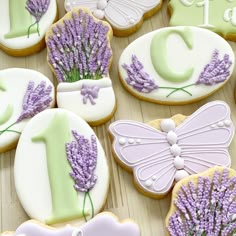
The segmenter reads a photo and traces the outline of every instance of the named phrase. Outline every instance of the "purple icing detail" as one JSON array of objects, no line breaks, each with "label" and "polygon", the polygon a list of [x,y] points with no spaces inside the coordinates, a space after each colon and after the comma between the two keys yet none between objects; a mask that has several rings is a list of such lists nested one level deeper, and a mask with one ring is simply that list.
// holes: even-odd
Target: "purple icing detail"
[{"label": "purple icing detail", "polygon": [[230,68],[232,64],[232,62],[228,54],[225,54],[223,60],[219,59],[219,51],[216,49],[213,53],[210,63],[205,66],[203,71],[202,71],[198,80],[196,84],[214,85],[215,84],[223,82],[229,77],[230,73]]},{"label": "purple icing detail", "polygon": [[236,233],[236,177],[228,177],[229,172],[226,168],[223,172],[215,171],[213,178],[205,177],[199,177],[198,180],[197,186],[191,180],[187,185],[183,185],[181,189],[179,190],[177,199],[174,203],[177,209],[175,211],[171,216],[169,220],[168,230],[171,236],[181,235],[185,236],[189,236],[202,235],[200,236],[213,235],[229,236]]},{"label": "purple icing detail", "polygon": [[36,18],[36,22],[39,22],[42,16],[47,12],[50,2],[50,0],[27,0],[26,4],[26,8],[29,12],[30,14]]},{"label": "purple icing detail", "polygon": [[92,105],[95,105],[96,104],[94,100],[94,99],[98,98],[98,94],[100,89],[98,86],[88,86],[84,84],[83,85],[81,91],[81,95],[83,95],[83,103],[86,104],[87,104],[87,100],[89,100]]},{"label": "purple icing detail", "polygon": [[52,91],[52,87],[50,84],[47,88],[46,86],[46,82],[42,81],[34,88],[35,83],[32,81],[30,81],[27,88],[23,101],[23,110],[16,122],[19,122],[25,119],[31,118],[42,111],[49,107],[51,102],[52,102],[52,98],[50,95]]},{"label": "purple icing detail", "polygon": [[59,82],[73,82],[84,79],[100,79],[108,75],[109,66],[112,55],[110,44],[107,35],[109,31],[109,27],[105,25],[100,21],[99,22],[95,21],[93,17],[81,10],[77,13],[73,12],[71,18],[63,21],[63,23],[57,24],[53,27],[53,34],[48,38],[47,42],[49,63],[51,64],[55,72],[57,78]]},{"label": "purple icing detail", "polygon": [[72,133],[75,139],[76,140],[66,144],[66,148],[67,158],[71,166],[72,170],[70,174],[73,179],[74,179],[75,183],[74,188],[78,191],[83,192],[87,192],[93,188],[96,183],[97,179],[97,177],[94,173],[97,163],[97,143],[96,138],[93,134],[91,137],[91,141],[83,136],[78,134],[77,131],[72,131]]},{"label": "purple icing detail", "polygon": [[154,79],[150,77],[150,75],[149,74],[145,72],[143,64],[139,61],[136,55],[132,55],[132,62],[130,65],[124,64],[123,63],[123,68],[125,69],[128,75],[127,79],[126,77],[126,82],[130,85],[135,89],[140,92],[145,93],[149,93],[156,89],[158,89],[158,87],[155,83]]}]

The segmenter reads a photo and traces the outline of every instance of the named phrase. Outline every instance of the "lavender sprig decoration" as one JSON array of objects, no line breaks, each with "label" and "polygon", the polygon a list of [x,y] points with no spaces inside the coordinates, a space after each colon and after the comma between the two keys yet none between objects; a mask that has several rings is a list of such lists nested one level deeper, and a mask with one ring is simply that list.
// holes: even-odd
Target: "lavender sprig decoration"
[{"label": "lavender sprig decoration", "polygon": [[230,74],[230,67],[232,66],[232,62],[228,54],[225,54],[222,60],[219,57],[219,51],[217,50],[216,49],[213,53],[212,58],[209,64],[206,65],[201,73],[197,82],[197,84],[213,85],[219,83],[223,82],[227,79]]},{"label": "lavender sprig decoration", "polygon": [[223,171],[215,171],[213,178],[208,177],[206,176],[198,178],[197,184],[191,181],[184,185],[182,187],[177,193],[177,198],[174,202],[176,209],[169,219],[168,226],[168,231],[171,236],[197,236],[195,235],[204,236],[232,236],[236,231],[236,177],[229,177],[229,170],[225,168]]},{"label": "lavender sprig decoration", "polygon": [[126,82],[130,85],[136,90],[143,93],[149,93],[158,88],[158,87],[155,83],[154,79],[150,77],[150,75],[149,74],[145,72],[143,64],[139,61],[136,55],[132,55],[132,62],[130,65],[124,64],[123,67],[126,70],[128,77],[126,78]]},{"label": "lavender sprig decoration", "polygon": [[52,34],[47,38],[48,55],[48,59],[53,68],[59,83],[60,82],[75,82],[84,79],[93,79],[95,80],[100,79],[108,75],[108,72],[112,55],[110,44],[108,39],[109,27],[100,21],[95,21],[95,19],[86,12],[79,10],[79,12],[71,12],[71,19],[64,19],[63,23],[59,23],[54,26],[52,30]]},{"label": "lavender sprig decoration", "polygon": [[97,163],[97,143],[96,138],[93,134],[91,137],[91,141],[78,133],[77,131],[72,131],[73,137],[76,140],[66,144],[66,148],[67,158],[73,171],[70,174],[74,181],[75,182],[74,187],[76,191],[85,193],[84,199],[83,210],[83,214],[85,221],[87,221],[85,213],[84,214],[86,200],[87,196],[89,198],[92,209],[92,218],[94,215],[94,209],[92,200],[89,191],[93,188],[97,181],[97,177],[94,173]]},{"label": "lavender sprig decoration", "polygon": [[31,118],[42,111],[49,107],[52,100],[51,94],[52,90],[52,86],[51,85],[47,86],[45,81],[41,81],[35,88],[35,83],[31,80],[28,85],[23,99],[22,110],[21,114],[20,115],[16,121],[10,125],[5,129],[1,131],[0,130],[0,135],[7,131],[22,134],[19,132],[14,130],[10,130],[11,127],[25,119]]},{"label": "lavender sprig decoration", "polygon": [[36,20],[33,24],[29,26],[28,31],[28,38],[30,34],[30,29],[35,25],[37,24],[37,31],[39,36],[40,36],[39,27],[39,22],[44,14],[46,13],[49,7],[50,1],[51,0],[27,0],[26,4],[26,8],[32,16],[34,16]]}]

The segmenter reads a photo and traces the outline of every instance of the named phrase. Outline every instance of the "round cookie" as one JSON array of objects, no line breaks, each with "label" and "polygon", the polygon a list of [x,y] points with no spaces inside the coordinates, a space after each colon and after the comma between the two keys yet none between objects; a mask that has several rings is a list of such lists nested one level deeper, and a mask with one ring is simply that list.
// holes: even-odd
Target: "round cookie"
[{"label": "round cookie", "polygon": [[113,139],[113,153],[115,158],[120,165],[126,169],[133,172],[135,185],[140,192],[150,197],[157,198],[164,197],[171,189],[176,182],[192,174],[200,173],[213,166],[218,165],[228,167],[231,165],[230,156],[228,152],[228,148],[234,135],[234,126],[230,118],[230,109],[226,103],[219,101],[215,101],[204,105],[189,117],[185,117],[181,115],[177,115],[170,119],[164,119],[151,122],[147,125],[136,121],[122,120],[114,122],[110,125],[109,130]]},{"label": "round cookie", "polygon": [[45,76],[37,71],[26,69],[14,68],[3,70],[0,71],[0,105],[1,109],[0,116],[0,152],[4,152],[9,150],[15,147],[22,131],[27,123],[33,116],[47,108],[53,107],[55,103],[55,94],[54,87],[50,80]]},{"label": "round cookie", "polygon": [[86,7],[92,11],[93,15],[99,19],[106,19],[111,25],[116,36],[127,36],[133,33],[138,30],[142,26],[143,20],[153,15],[161,8],[162,4],[162,0],[118,0],[120,1],[112,0],[65,0],[65,9],[68,11],[72,10],[75,7]]},{"label": "round cookie", "polygon": [[235,34],[236,26],[236,6],[234,0],[223,0],[219,1],[215,0],[214,1],[208,0],[177,0],[179,1],[173,0],[169,1],[168,9],[171,16],[170,21],[170,26],[197,26],[211,30],[217,33],[225,38],[229,40],[236,41],[236,32]]},{"label": "round cookie", "polygon": [[236,222],[235,224],[236,214],[235,202],[236,196],[235,186],[236,180],[236,172],[232,169],[221,167],[214,167],[201,174],[191,176],[180,181],[173,189],[172,196],[171,207],[166,219],[166,225],[169,236],[184,235],[182,236],[195,235],[219,235],[230,236],[235,234]]},{"label": "round cookie", "polygon": [[57,5],[56,0],[5,0],[1,2],[0,15],[0,49],[1,49],[10,55],[17,56],[26,56],[35,53],[39,51],[45,47],[45,42],[44,37],[47,30],[50,26],[57,18]]},{"label": "round cookie", "polygon": [[109,70],[112,58],[112,52],[110,42],[112,35],[112,30],[108,23],[95,19],[88,10],[82,9],[75,9],[68,13],[59,21],[51,27],[46,36],[46,40],[48,52],[48,62],[59,83],[57,89],[57,104],[59,108],[66,109],[73,112],[81,117],[91,125],[96,126],[106,122],[113,116],[116,108],[116,101],[111,79],[109,77]]},{"label": "round cookie", "polygon": [[52,228],[33,220],[25,222],[17,228],[15,232],[6,232],[0,235],[2,236],[23,236],[21,235],[28,236],[95,236],[93,235],[102,236],[140,236],[138,225],[131,220],[127,219],[121,222],[119,222],[116,216],[107,212],[102,213],[96,216],[96,217],[80,227],[76,227],[69,225],[63,228],[57,229]]},{"label": "round cookie", "polygon": [[169,27],[160,29],[147,34],[139,38],[130,44],[123,52],[119,61],[119,70],[120,80],[123,86],[133,95],[140,99],[147,101],[163,104],[175,105],[180,104],[188,104],[202,99],[209,96],[223,86],[229,79],[233,71],[235,59],[231,46],[222,38],[216,34],[205,29],[194,27]]},{"label": "round cookie", "polygon": [[34,117],[26,126],[19,141],[16,151],[14,170],[15,182],[16,190],[21,203],[26,212],[31,218],[50,225],[54,225],[67,222],[73,222],[86,221],[101,211],[105,203],[109,186],[109,170],[105,154],[101,145],[94,132],[84,120],[69,111],[61,109],[51,109],[43,112]]}]

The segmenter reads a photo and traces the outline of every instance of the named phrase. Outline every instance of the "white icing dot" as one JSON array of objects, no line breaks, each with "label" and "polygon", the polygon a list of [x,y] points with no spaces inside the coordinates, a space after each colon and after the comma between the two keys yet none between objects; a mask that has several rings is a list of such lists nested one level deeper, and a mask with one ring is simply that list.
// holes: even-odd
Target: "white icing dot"
[{"label": "white icing dot", "polygon": [[217,126],[218,124],[218,127],[223,127],[224,126],[224,122],[220,121],[222,122],[218,122]]},{"label": "white icing dot", "polygon": [[158,178],[157,177],[155,174],[152,178],[153,182],[154,181]]},{"label": "white icing dot", "polygon": [[170,150],[173,155],[173,156],[177,157],[175,156],[180,156],[181,152],[181,148],[176,144],[175,144],[171,146],[170,149]]},{"label": "white icing dot", "polygon": [[129,144],[133,144],[135,142],[134,139],[129,139],[128,142]]},{"label": "white icing dot", "polygon": [[119,142],[120,145],[124,145],[126,143],[126,139],[125,138],[121,138],[120,137]]},{"label": "white icing dot", "polygon": [[105,9],[107,5],[107,1],[105,0],[99,0],[97,3],[97,8],[101,10],[104,10]]},{"label": "white icing dot", "polygon": [[233,214],[232,217],[232,221],[236,220],[236,214]]},{"label": "white icing dot", "polygon": [[175,175],[175,181],[177,182],[182,179],[190,175],[184,170],[178,170]]},{"label": "white icing dot", "polygon": [[229,127],[231,125],[231,121],[229,120],[225,120],[224,122],[225,126]]},{"label": "white icing dot", "polygon": [[178,156],[176,158],[175,156],[174,162],[174,166],[177,167],[175,168],[179,170],[184,168],[184,159]]},{"label": "white icing dot", "polygon": [[176,133],[172,131],[169,131],[167,135],[167,139],[170,145],[171,144],[172,145],[177,143],[177,140],[178,138]]},{"label": "white icing dot", "polygon": [[96,18],[101,19],[103,19],[105,15],[104,11],[99,9],[98,9],[94,11],[93,14]]},{"label": "white icing dot", "polygon": [[210,126],[212,127],[210,128],[214,128],[218,127],[214,124]]},{"label": "white icing dot", "polygon": [[171,119],[163,119],[161,122],[160,127],[161,125],[161,130],[167,133],[170,131],[176,130],[175,129],[176,126],[173,120]]},{"label": "white icing dot", "polygon": [[135,22],[135,20],[131,18],[129,21],[130,24],[134,24]]},{"label": "white icing dot", "polygon": [[136,141],[137,143],[141,143],[141,139],[137,139]]},{"label": "white icing dot", "polygon": [[152,186],[152,180],[148,180],[145,182],[145,186],[150,187]]}]

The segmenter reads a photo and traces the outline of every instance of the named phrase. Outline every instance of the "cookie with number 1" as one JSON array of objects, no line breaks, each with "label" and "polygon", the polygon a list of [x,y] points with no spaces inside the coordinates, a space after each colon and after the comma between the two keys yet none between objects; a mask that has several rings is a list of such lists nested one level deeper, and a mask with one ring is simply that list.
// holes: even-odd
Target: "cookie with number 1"
[{"label": "cookie with number 1", "polygon": [[87,221],[101,211],[105,203],[109,185],[109,171],[105,154],[101,145],[95,134],[88,124],[78,116],[73,113],[63,109],[51,109],[40,113],[30,120],[25,128],[19,141],[16,152],[14,170],[16,190],[21,203],[26,212],[30,217],[48,225],[63,224],[67,222],[80,221]]},{"label": "cookie with number 1", "polygon": [[171,0],[169,3],[169,11],[171,15],[170,26],[183,26],[181,25],[190,26],[197,26],[211,30],[219,34],[225,38],[236,42],[236,0]]},{"label": "cookie with number 1", "polygon": [[24,56],[29,55],[35,53],[39,51],[45,47],[45,42],[44,37],[47,30],[50,26],[57,18],[57,4],[56,0],[5,0],[0,2],[0,49],[11,55],[16,56]]}]

